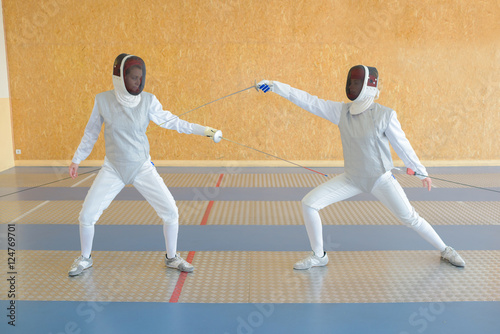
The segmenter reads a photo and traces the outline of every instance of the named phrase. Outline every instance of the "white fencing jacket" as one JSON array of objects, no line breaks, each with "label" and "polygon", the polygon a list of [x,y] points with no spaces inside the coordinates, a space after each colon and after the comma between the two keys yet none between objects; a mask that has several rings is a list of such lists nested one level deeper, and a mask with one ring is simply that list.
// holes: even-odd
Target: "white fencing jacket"
[{"label": "white fencing jacket", "polygon": [[91,152],[97,140],[103,124],[105,125],[104,131],[106,154],[106,158],[121,177],[125,184],[130,184],[143,164],[149,159],[150,146],[146,133],[150,120],[164,128],[178,131],[179,133],[203,135],[206,127],[182,120],[168,111],[165,111],[159,101],[153,94],[142,92],[140,103],[134,107],[125,107],[118,103],[113,90],[97,94],[95,103],[81,142],[71,162],[79,164],[86,159]]},{"label": "white fencing jacket", "polygon": [[[349,113],[350,103],[335,102],[321,99],[308,93],[277,81],[273,81],[273,91],[302,108],[339,126],[342,141],[345,170],[347,174],[356,177],[364,177],[375,178],[394,168],[390,152],[389,143],[407,167],[422,175],[427,175],[426,169],[420,162],[416,154],[404,133],[399,122],[395,111],[374,102],[366,111],[354,116]],[[419,176],[420,179],[426,178]]]}]

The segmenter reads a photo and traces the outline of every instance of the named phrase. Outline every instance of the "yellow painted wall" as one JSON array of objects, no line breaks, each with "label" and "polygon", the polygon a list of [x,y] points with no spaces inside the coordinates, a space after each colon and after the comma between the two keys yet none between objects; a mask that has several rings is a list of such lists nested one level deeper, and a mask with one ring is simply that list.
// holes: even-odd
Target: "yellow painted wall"
[{"label": "yellow painted wall", "polygon": [[[345,78],[349,67],[360,63],[378,67],[383,91],[378,102],[396,110],[405,131],[420,158],[426,161],[471,161],[500,159],[500,100],[500,5],[498,0],[471,1],[465,0],[425,1],[325,0],[272,0],[268,1],[240,0],[108,0],[104,1],[40,0],[3,0],[15,147],[22,150],[21,160],[69,160],[78,146],[97,93],[112,89],[111,71],[114,58],[123,52],[140,55],[146,62],[148,72],[145,90],[155,94],[166,109],[179,114],[228,94],[250,86],[255,80],[270,79],[285,82],[326,99],[348,102],[345,93]],[[276,95],[249,90],[188,114],[183,118],[189,121],[222,129],[225,137],[291,160],[342,160],[339,130],[333,125],[302,110]],[[187,136],[153,127],[149,134],[152,158],[158,160],[264,160],[268,157],[227,142],[216,144],[198,136]],[[89,159],[100,160],[105,156],[102,135]]]},{"label": "yellow painted wall", "polygon": [[13,144],[12,135],[12,127],[11,118],[10,103],[8,98],[0,98],[0,171],[3,171],[14,166]]},{"label": "yellow painted wall", "polygon": [[1,6],[3,0],[0,0],[0,172],[12,167],[14,167],[14,153],[12,131],[11,109],[10,105],[8,83],[7,67],[5,45],[3,23],[3,12]]}]

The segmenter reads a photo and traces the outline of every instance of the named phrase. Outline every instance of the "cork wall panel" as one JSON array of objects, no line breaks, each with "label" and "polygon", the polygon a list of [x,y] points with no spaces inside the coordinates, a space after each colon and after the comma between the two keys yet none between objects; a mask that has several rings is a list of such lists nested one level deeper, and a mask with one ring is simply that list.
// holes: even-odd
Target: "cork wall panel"
[{"label": "cork wall panel", "polygon": [[[469,2],[465,0],[429,1],[317,0],[313,1],[193,0],[146,0],[139,3],[131,0],[84,1],[56,0],[3,0],[15,147],[22,150],[21,160],[69,160],[78,146],[92,109],[95,95],[112,88],[111,71],[114,58],[123,52],[139,55],[145,60],[148,72],[145,91],[155,94],[166,109],[177,115],[266,79],[281,81],[325,99],[347,102],[345,94],[345,78],[350,67],[360,63],[377,67],[381,78],[381,95],[378,102],[396,110],[401,124],[421,160],[484,160],[499,159],[500,145],[500,96],[500,4],[495,0]],[[342,160],[342,153],[339,132],[335,125],[308,113],[273,93],[263,94],[251,89],[201,108],[182,117],[188,121],[221,129],[227,138],[291,160]],[[159,129],[152,123],[148,132],[153,160],[263,160],[272,158],[225,141],[215,144],[206,138]],[[103,159],[105,153],[102,133],[88,159]]]}]

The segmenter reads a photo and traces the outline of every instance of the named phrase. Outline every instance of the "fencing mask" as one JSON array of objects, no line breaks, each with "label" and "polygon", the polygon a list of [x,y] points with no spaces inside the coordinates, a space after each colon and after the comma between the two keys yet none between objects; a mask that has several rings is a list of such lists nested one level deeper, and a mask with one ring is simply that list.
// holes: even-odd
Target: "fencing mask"
[{"label": "fencing mask", "polygon": [[369,67],[362,65],[356,65],[349,70],[346,85],[346,93],[348,98],[353,102],[350,109],[350,114],[358,114],[366,110],[372,104],[374,100],[378,98],[379,93],[378,84],[378,70],[374,67]]},{"label": "fencing mask", "polygon": [[138,105],[141,99],[140,93],[143,91],[145,83],[146,73],[146,67],[144,61],[139,57],[123,53],[118,56],[115,60],[113,68],[113,82],[115,95],[119,103],[127,107],[134,107]]}]

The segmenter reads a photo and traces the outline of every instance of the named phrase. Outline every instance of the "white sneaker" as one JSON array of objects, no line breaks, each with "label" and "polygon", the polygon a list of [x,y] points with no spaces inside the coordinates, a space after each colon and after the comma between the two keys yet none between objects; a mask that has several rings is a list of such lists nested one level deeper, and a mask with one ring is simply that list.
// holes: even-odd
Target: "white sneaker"
[{"label": "white sneaker", "polygon": [[83,257],[83,254],[76,259],[75,260],[69,270],[68,275],[71,276],[76,276],[82,273],[83,271],[84,270],[89,268],[92,267],[93,263],[91,256],[88,258]]},{"label": "white sneaker", "polygon": [[451,247],[447,246],[443,252],[441,252],[441,258],[442,258],[450,263],[455,266],[460,267],[465,267],[465,262],[457,252]]},{"label": "white sneaker", "polygon": [[192,272],[194,271],[194,267],[190,263],[186,261],[178,254],[177,253],[175,257],[170,259],[165,256],[165,263],[167,267],[174,268],[179,270],[183,272]]},{"label": "white sneaker", "polygon": [[326,252],[325,252],[323,257],[319,257],[314,254],[314,251],[313,253],[304,259],[294,264],[294,269],[301,270],[306,270],[311,268],[312,267],[325,266],[328,264],[329,260],[327,255]]}]

